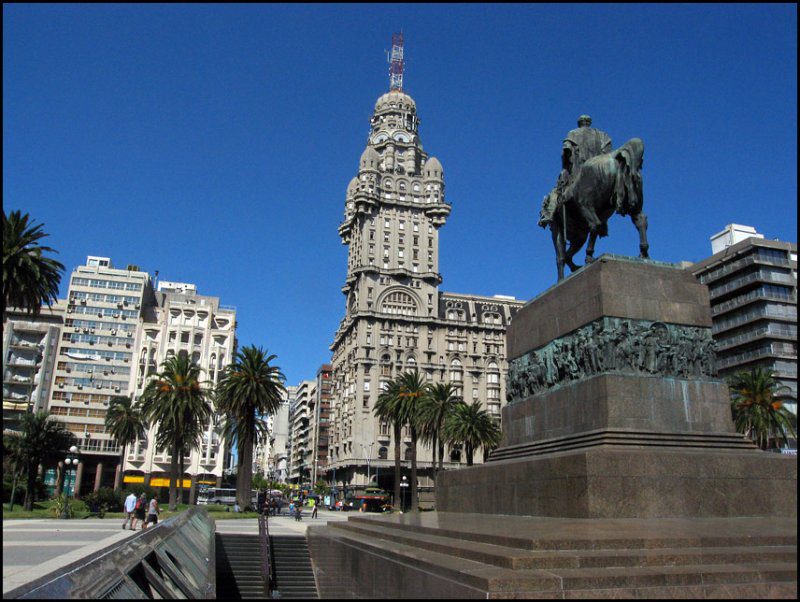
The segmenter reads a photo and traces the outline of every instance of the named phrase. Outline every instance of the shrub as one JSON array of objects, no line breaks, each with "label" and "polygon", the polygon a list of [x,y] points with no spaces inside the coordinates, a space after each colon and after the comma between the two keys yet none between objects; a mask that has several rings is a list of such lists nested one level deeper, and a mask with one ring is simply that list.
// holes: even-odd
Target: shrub
[{"label": "shrub", "polygon": [[52,498],[52,504],[50,507],[50,511],[57,519],[63,516],[66,518],[73,518],[75,510],[73,501],[68,497],[63,494],[61,494]]}]

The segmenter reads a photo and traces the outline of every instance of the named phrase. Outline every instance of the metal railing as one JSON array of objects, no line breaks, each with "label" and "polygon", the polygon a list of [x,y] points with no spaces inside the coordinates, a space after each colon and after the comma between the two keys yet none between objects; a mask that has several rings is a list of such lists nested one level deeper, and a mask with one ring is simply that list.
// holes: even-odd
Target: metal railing
[{"label": "metal railing", "polygon": [[273,587],[272,563],[271,558],[271,550],[269,534],[268,515],[262,512],[258,517],[259,535],[259,541],[262,565],[262,572],[264,577],[267,595],[271,594]]}]

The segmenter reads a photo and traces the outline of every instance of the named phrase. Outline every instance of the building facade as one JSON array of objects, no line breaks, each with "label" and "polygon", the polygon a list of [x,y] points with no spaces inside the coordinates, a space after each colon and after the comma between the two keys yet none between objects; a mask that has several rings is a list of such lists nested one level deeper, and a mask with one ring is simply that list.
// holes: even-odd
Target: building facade
[{"label": "building facade", "polygon": [[294,397],[290,399],[289,414],[290,444],[288,466],[288,482],[299,485],[308,483],[312,473],[312,451],[314,438],[312,430],[312,407],[317,391],[317,384],[315,380],[304,380],[295,388]]},{"label": "building facade", "polygon": [[797,244],[766,239],[751,227],[732,224],[712,238],[712,256],[689,267],[700,281],[708,286],[710,294],[713,336],[718,346],[718,371],[723,377],[754,368],[764,368],[774,371],[777,380],[787,388],[780,396],[786,407],[797,415]]},{"label": "building facade", "polygon": [[324,363],[318,370],[316,376],[316,394],[312,400],[311,411],[311,434],[313,438],[311,452],[311,464],[312,470],[311,483],[315,484],[319,479],[320,474],[327,469],[328,465],[331,389],[332,366]]},{"label": "building facade", "polygon": [[63,326],[67,301],[59,300],[50,307],[42,307],[40,314],[36,318],[16,308],[9,308],[5,313],[5,320],[3,328],[3,430],[16,430],[21,415],[27,411],[36,412],[47,409],[52,382],[58,344]]},{"label": "building facade", "polygon": [[123,269],[114,268],[109,257],[88,256],[86,265],[77,267],[71,274],[63,328],[57,350],[55,371],[48,409],[79,439],[80,459],[73,478],[75,491],[80,494],[83,489],[97,489],[102,486],[113,486],[118,465],[119,447],[105,427],[105,418],[110,402],[115,396],[131,395],[134,375],[135,351],[142,333],[143,307],[153,294],[149,275],[134,266]]},{"label": "building facade", "polygon": [[285,399],[276,411],[268,418],[269,424],[269,456],[267,461],[268,467],[266,474],[269,480],[284,483],[288,483],[289,471],[289,461],[291,449],[291,443],[289,413],[291,401],[295,399],[297,391],[295,386],[287,386]]},{"label": "building facade", "polygon": [[[214,387],[236,352],[236,311],[234,307],[222,305],[218,297],[197,294],[196,284],[161,281],[142,312],[141,331],[137,339],[132,389],[135,398],[139,399],[151,377],[158,372],[164,361],[179,354],[186,354],[194,364],[201,368],[201,377],[207,387]],[[227,443],[218,435],[219,417],[215,415],[206,426],[201,445],[185,458],[185,486],[189,491],[190,504],[194,502],[197,486],[221,486]],[[153,443],[157,426],[152,424],[146,440],[141,440],[130,446],[127,452],[125,468],[125,483],[143,482],[152,486],[169,486],[171,450],[157,449]]]},{"label": "building facade", "polygon": [[[332,342],[332,395],[327,478],[332,481],[334,470],[338,487],[366,487],[368,471],[372,481],[391,491],[393,479],[393,448],[389,425],[377,420],[372,412],[380,392],[390,381],[409,369],[419,369],[429,381],[453,383],[467,402],[477,399],[498,421],[505,398],[505,331],[522,302],[503,296],[488,297],[440,292],[442,280],[439,268],[439,234],[452,210],[446,199],[443,165],[423,150],[415,101],[401,90],[393,90],[379,97],[370,121],[371,130],[356,175],[347,187],[343,220],[338,233],[349,248],[346,279],[342,291],[346,298],[345,313]],[[418,452],[421,486],[430,486],[432,451],[420,445]],[[461,465],[460,449],[448,450],[448,468]],[[400,456],[408,460],[410,439],[406,436]]]}]

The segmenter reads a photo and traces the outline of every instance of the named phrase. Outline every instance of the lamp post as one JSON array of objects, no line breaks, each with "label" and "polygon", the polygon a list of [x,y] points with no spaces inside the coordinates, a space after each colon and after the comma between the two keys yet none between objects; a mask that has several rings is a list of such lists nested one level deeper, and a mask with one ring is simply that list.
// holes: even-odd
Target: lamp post
[{"label": "lamp post", "polygon": [[406,476],[402,476],[400,485],[402,493],[401,509],[401,513],[405,511],[405,505],[406,490],[409,486],[408,480]]},{"label": "lamp post", "polygon": [[[77,480],[77,471],[79,460],[79,451],[77,446],[74,445],[69,448],[69,452],[64,461],[65,467],[65,482],[66,480],[66,476],[69,471],[68,468],[71,464],[75,466],[75,472],[74,470],[75,477],[72,481],[72,485],[73,489],[72,493],[72,497],[74,497],[74,487]],[[66,505],[65,503],[60,518],[64,519],[68,518]],[[65,499],[70,497],[67,492],[69,491],[65,484]]]},{"label": "lamp post", "polygon": [[368,446],[362,443],[361,446],[366,458],[367,462],[367,487],[370,482],[370,470],[371,452],[374,442],[370,442]]}]

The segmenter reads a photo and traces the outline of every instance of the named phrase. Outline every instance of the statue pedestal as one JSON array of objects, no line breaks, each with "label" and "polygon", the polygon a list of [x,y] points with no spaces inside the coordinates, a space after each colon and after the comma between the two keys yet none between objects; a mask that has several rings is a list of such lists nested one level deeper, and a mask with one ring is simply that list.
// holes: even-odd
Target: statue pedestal
[{"label": "statue pedestal", "polygon": [[349,521],[309,527],[307,534],[321,597],[493,599],[498,598],[792,598],[797,596],[796,458],[760,452],[733,431],[726,384],[714,376],[707,291],[688,273],[666,264],[602,257],[531,301],[515,317],[508,332],[512,401],[503,410],[504,441],[485,465],[440,473],[436,487],[437,511],[384,516],[354,515]]},{"label": "statue pedestal", "polygon": [[504,440],[486,465],[442,473],[437,484],[438,511],[572,518],[640,518],[768,516],[796,516],[796,458],[761,452],[733,430],[727,384],[715,377],[708,292],[689,272],[668,264],[605,255],[540,295],[518,312],[508,330],[510,402],[503,410]]}]

